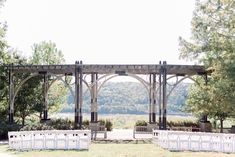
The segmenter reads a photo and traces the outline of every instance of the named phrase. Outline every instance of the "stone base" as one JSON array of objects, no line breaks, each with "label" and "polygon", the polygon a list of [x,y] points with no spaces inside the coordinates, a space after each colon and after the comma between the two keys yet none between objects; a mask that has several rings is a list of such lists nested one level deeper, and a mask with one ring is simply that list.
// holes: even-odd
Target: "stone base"
[{"label": "stone base", "polygon": [[42,123],[47,122],[51,120],[50,118],[44,119],[44,118],[39,121]]},{"label": "stone base", "polygon": [[207,122],[201,122],[199,123],[200,131],[203,132],[212,132],[212,126],[210,122],[209,121]]}]

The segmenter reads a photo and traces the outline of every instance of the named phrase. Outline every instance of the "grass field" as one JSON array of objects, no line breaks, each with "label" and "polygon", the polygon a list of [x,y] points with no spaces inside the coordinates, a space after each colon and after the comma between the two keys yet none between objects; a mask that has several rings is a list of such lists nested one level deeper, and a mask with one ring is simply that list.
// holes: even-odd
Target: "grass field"
[{"label": "grass field", "polygon": [[172,152],[165,150],[162,149],[152,144],[91,144],[90,149],[87,151],[65,151],[61,150],[53,151],[27,151],[21,152],[10,150],[9,149],[8,145],[0,145],[0,155],[9,155],[17,157],[71,157],[235,157],[235,154],[214,153],[210,152]]}]

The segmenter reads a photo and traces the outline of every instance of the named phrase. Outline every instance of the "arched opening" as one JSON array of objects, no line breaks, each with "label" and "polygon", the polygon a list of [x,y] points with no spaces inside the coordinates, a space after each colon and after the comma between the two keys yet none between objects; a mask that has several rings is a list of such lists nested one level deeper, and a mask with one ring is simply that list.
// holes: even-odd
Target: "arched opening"
[{"label": "arched opening", "polygon": [[[24,111],[23,113],[19,114],[22,118],[23,124],[26,116],[33,113],[29,111],[28,112],[27,114],[26,112],[28,108],[32,109],[37,112],[33,115],[38,115],[36,116],[40,118],[38,119],[42,119],[42,111],[44,107],[43,100],[43,89],[41,89],[42,82],[41,84],[42,79],[43,79],[42,75],[38,74],[32,74],[23,79],[17,86],[14,94],[12,102],[14,106],[15,100],[16,99],[24,105],[16,106],[15,107],[15,113],[20,111]],[[52,104],[56,101],[60,103],[60,99],[64,99],[61,97],[57,97],[59,96],[57,95],[52,96],[49,92],[54,83],[54,90],[57,89],[57,92],[54,91],[50,93],[57,93],[63,91],[62,88],[68,88],[74,102],[75,93],[65,79],[62,79],[66,76],[62,75],[58,75],[50,74],[48,73],[47,75],[52,77],[48,83],[49,83],[48,87],[45,92],[46,92],[47,98],[49,102],[49,110],[55,110],[59,109],[54,106],[56,105],[50,105],[51,103]],[[33,100],[33,103],[29,104],[28,102],[32,102],[28,100],[30,95],[30,92],[26,93],[28,91],[26,90],[22,90],[25,85],[27,89],[38,90],[40,90],[36,96],[35,95],[30,99],[34,99]],[[65,100],[67,96],[67,92],[65,90],[64,94],[65,96],[64,98]],[[31,87],[30,85],[29,87],[27,82],[31,82]],[[35,87],[33,85],[37,85],[40,84],[39,86]],[[56,87],[55,85],[56,82]]]},{"label": "arched opening", "polygon": [[[148,121],[149,105],[149,90],[148,85],[143,83],[144,79],[130,75],[125,76],[115,75],[111,75],[104,81],[103,81],[99,87],[98,97],[98,121],[106,119],[110,120],[113,124],[115,128],[133,128],[137,120],[141,120]],[[142,79],[142,82],[139,80]]]},{"label": "arched opening", "polygon": [[166,121],[170,122],[177,123],[177,119],[179,121],[196,122],[196,119],[190,115],[185,112],[185,103],[188,96],[188,92],[190,88],[191,85],[195,83],[198,84],[198,83],[193,77],[189,76],[171,76],[167,78],[167,110],[168,120]]}]

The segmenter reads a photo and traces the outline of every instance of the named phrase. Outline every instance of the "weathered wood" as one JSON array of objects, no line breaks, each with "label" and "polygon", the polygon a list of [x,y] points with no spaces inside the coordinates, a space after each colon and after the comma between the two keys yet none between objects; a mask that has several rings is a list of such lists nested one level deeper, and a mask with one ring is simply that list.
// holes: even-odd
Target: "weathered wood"
[{"label": "weathered wood", "polygon": [[[160,69],[162,65],[157,64],[153,64],[131,65],[132,64],[126,65],[112,65],[92,64],[83,64],[83,73],[86,74],[96,73],[100,74],[115,73],[121,73],[144,74],[148,74],[152,73],[159,74],[159,69]],[[75,65],[71,64],[66,64],[64,65],[22,65],[6,66],[7,70],[11,69],[14,73],[42,73],[63,74],[73,74],[74,76],[75,69]],[[211,72],[206,70],[204,66],[196,65],[173,65],[167,64],[166,66],[167,74],[172,75],[174,75],[173,74],[182,76],[183,75],[204,75]]]}]

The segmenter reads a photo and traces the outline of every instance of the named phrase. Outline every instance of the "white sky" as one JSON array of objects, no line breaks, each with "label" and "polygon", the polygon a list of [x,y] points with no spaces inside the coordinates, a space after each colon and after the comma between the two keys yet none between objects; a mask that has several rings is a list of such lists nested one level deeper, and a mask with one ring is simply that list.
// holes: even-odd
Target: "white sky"
[{"label": "white sky", "polygon": [[179,35],[185,38],[190,38],[190,24],[192,16],[192,12],[194,8],[195,0],[7,0],[1,12],[1,19],[7,21],[8,27],[7,36],[7,40],[10,45],[21,50],[24,55],[30,55],[32,44],[45,40],[50,40],[56,43],[58,48],[63,52],[67,63],[73,63],[77,60],[82,60],[86,64],[157,64],[161,60],[166,60],[168,64],[191,64],[179,59],[178,42]]}]

